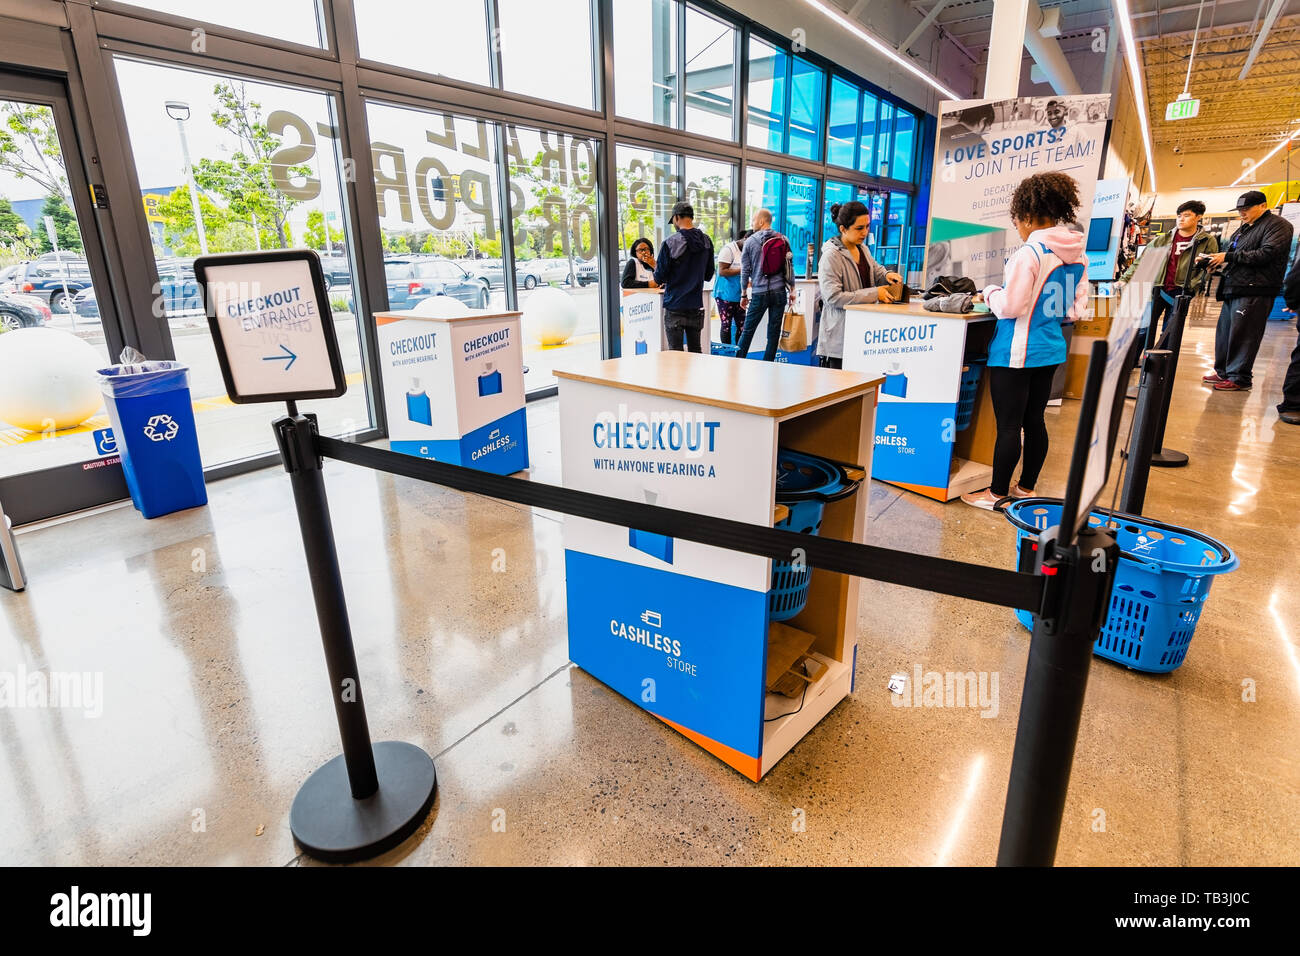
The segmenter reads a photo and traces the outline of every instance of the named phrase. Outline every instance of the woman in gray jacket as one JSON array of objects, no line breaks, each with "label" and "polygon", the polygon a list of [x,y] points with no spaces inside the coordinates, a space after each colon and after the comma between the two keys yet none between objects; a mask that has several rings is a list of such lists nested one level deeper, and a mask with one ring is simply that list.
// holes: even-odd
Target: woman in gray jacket
[{"label": "woman in gray jacket", "polygon": [[819,366],[831,368],[842,368],[845,310],[848,305],[895,301],[888,285],[902,283],[902,276],[888,271],[871,257],[865,242],[870,224],[870,215],[864,203],[854,200],[846,203],[831,205],[832,220],[838,228],[839,236],[828,240],[822,247],[818,268],[822,307],[818,349]]}]

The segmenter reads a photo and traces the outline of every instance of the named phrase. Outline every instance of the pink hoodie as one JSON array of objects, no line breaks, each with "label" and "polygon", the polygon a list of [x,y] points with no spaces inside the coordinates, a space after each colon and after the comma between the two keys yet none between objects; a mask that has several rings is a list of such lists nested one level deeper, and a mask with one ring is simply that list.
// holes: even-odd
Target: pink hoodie
[{"label": "pink hoodie", "polygon": [[[1038,291],[1042,259],[1036,244],[1042,242],[1065,264],[1073,264],[1084,259],[1084,235],[1061,225],[1033,231],[1019,250],[1008,260],[1005,271],[1005,286],[990,285],[984,289],[984,298],[991,311],[1000,318],[1022,318],[1032,310]],[[1075,300],[1068,312],[1068,320],[1075,320],[1085,315],[1090,291],[1090,284],[1085,280],[1077,286]]]}]

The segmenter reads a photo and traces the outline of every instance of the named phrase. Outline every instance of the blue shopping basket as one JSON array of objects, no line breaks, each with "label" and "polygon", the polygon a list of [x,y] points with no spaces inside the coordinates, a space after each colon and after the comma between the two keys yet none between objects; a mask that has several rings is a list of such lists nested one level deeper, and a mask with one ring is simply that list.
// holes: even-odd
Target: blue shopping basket
[{"label": "blue shopping basket", "polygon": [[[776,502],[789,508],[789,514],[774,526],[808,534],[817,534],[822,526],[825,504],[854,495],[865,478],[865,470],[787,448],[779,448],[777,457]],[[782,621],[794,617],[803,610],[807,603],[812,568],[805,562],[774,560],[772,566],[772,586],[768,593],[768,618],[773,621]]]},{"label": "blue shopping basket", "polygon": [[[1205,534],[1143,518],[1097,509],[1088,516],[1089,527],[1106,527],[1122,549],[1108,612],[1093,650],[1096,655],[1147,673],[1166,673],[1182,665],[1215,576],[1237,569],[1240,560],[1227,546]],[[1041,532],[1059,523],[1062,502],[1058,499],[1028,498],[1007,505],[1004,513],[1017,530],[1017,559],[1026,542],[1035,542]],[[1032,613],[1016,609],[1016,616],[1025,627],[1032,629]]]}]

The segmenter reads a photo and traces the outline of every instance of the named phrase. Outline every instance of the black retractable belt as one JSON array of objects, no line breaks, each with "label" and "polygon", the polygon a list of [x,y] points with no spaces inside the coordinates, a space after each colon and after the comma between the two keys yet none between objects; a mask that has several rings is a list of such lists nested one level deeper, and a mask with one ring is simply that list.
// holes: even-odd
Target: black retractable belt
[{"label": "black retractable belt", "polygon": [[315,444],[320,454],[332,459],[485,496],[741,552],[787,559],[800,548],[808,565],[820,569],[1038,613],[1043,597],[1043,578],[1034,575],[750,524],[743,522],[675,510],[504,476],[497,476],[466,467],[424,459],[320,436]]}]

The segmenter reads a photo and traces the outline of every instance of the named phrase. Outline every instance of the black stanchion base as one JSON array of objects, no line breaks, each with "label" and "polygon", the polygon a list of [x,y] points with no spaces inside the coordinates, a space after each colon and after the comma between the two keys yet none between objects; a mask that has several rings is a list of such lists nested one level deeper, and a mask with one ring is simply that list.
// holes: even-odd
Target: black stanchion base
[{"label": "black stanchion base", "polygon": [[1161,452],[1154,454],[1151,459],[1151,465],[1154,467],[1162,467],[1169,468],[1186,466],[1189,461],[1188,455],[1178,451],[1164,448]]},{"label": "black stanchion base", "polygon": [[368,799],[353,799],[342,753],[316,770],[300,788],[291,807],[290,826],[295,840],[308,855],[325,862],[352,862],[372,858],[396,846],[417,830],[426,818],[436,795],[436,771],[432,760],[419,746],[399,741],[385,741],[372,745],[380,789]]}]

